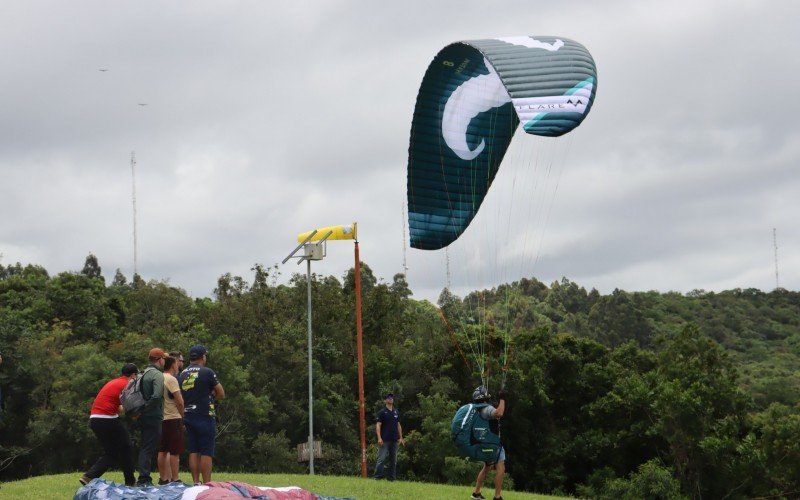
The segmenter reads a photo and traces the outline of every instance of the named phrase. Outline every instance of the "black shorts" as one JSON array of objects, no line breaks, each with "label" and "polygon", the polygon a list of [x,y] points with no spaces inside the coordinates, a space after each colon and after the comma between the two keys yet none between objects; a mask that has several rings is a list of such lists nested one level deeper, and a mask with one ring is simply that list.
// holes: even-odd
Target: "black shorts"
[{"label": "black shorts", "polygon": [[164,420],[162,423],[162,432],[159,450],[159,452],[166,452],[174,455],[178,455],[184,451],[184,438],[181,424],[183,419],[176,419]]}]

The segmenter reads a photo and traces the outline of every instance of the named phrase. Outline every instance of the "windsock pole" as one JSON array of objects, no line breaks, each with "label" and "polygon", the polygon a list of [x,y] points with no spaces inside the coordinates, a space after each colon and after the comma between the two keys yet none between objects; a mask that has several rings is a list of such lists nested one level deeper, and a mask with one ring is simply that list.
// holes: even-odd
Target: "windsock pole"
[{"label": "windsock pole", "polygon": [[363,478],[367,478],[366,439],[364,384],[363,340],[362,323],[361,292],[360,265],[360,256],[358,240],[356,239],[354,243],[355,265],[354,269],[355,279],[355,312],[356,322],[357,344],[358,383],[359,397],[359,424],[361,455],[361,474]]},{"label": "windsock pole", "polygon": [[[350,225],[333,226],[312,230],[298,235],[297,240],[300,244],[283,262],[284,263],[303,247],[308,247],[305,256],[301,257],[300,263],[303,259],[314,260],[321,260],[324,256],[326,247],[320,245],[329,240],[342,240],[353,239],[355,244],[355,306],[357,341],[358,388],[359,396],[359,422],[361,453],[361,469],[362,477],[367,477],[364,383],[363,342],[361,296],[360,261],[359,248],[357,236],[357,223],[355,222]],[[310,266],[309,262],[308,276],[309,290],[308,305],[309,341],[309,445],[313,450],[312,416],[311,395],[312,388],[311,379],[311,292],[310,285],[311,281]],[[312,453],[310,460],[310,473],[314,474]]]}]

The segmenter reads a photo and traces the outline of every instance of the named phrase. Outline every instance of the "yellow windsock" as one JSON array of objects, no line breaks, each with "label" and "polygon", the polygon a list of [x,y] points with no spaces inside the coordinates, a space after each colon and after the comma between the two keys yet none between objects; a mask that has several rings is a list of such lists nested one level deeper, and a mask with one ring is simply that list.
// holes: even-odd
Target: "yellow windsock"
[{"label": "yellow windsock", "polygon": [[[327,234],[332,231],[332,233],[326,240],[357,240],[357,223],[354,222],[350,225],[342,225],[319,228],[314,236],[310,241],[317,241],[323,238]],[[297,240],[300,244],[310,235],[312,231],[308,231],[298,235]]]}]

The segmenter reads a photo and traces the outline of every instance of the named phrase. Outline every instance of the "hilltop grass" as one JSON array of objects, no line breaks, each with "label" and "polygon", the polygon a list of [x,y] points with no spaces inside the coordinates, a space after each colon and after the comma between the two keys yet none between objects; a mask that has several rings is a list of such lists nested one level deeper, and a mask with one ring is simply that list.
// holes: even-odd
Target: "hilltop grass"
[{"label": "hilltop grass", "polygon": [[[212,478],[217,481],[236,480],[259,486],[298,486],[318,494],[354,498],[360,500],[381,500],[414,498],[419,499],[464,500],[470,497],[471,485],[458,486],[402,481],[390,482],[350,477],[334,476],[274,474],[217,473]],[[80,473],[40,476],[0,484],[0,497],[5,500],[38,498],[71,499],[79,486],[78,479]],[[509,491],[502,494],[505,500],[540,500],[560,498],[556,497]],[[123,482],[122,473],[110,473],[103,477],[118,482]],[[483,492],[488,499],[492,497],[493,489],[484,487]],[[188,473],[183,472],[183,480],[190,479]]]}]

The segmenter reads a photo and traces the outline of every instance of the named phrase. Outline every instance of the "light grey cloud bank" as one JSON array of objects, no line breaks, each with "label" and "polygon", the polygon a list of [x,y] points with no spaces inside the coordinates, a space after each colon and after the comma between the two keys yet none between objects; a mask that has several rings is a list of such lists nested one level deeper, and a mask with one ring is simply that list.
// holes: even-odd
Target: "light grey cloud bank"
[{"label": "light grey cloud bank", "polygon": [[[680,291],[776,286],[772,228],[777,228],[781,287],[800,288],[800,236],[796,222],[799,211],[800,107],[790,92],[800,77],[799,3],[788,1],[717,1],[703,2],[503,2],[406,2],[382,5],[371,2],[201,2],[165,4],[161,2],[5,2],[0,8],[0,215],[0,263],[39,263],[52,272],[79,270],[87,253],[94,252],[109,277],[117,267],[130,277],[133,270],[130,153],[136,150],[140,274],[147,279],[165,279],[197,296],[210,295],[218,276],[228,271],[249,278],[253,263],[276,264],[294,247],[296,234],[314,227],[358,221],[363,259],[387,281],[407,263],[409,282],[417,297],[434,298],[448,281],[445,254],[404,249],[402,220],[409,127],[418,86],[429,62],[442,46],[456,40],[527,34],[560,35],[579,41],[593,53],[599,71],[597,102],[583,126],[559,142],[523,144],[502,168],[492,195],[460,247],[450,250],[450,283],[463,289],[531,275],[548,282],[565,276],[587,288]],[[314,271],[341,276],[352,264],[351,246],[338,242]],[[303,269],[287,263],[283,276]]]}]

